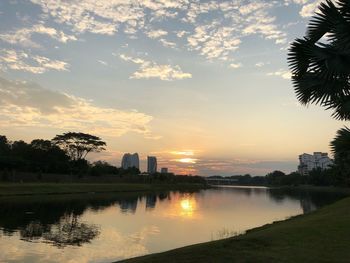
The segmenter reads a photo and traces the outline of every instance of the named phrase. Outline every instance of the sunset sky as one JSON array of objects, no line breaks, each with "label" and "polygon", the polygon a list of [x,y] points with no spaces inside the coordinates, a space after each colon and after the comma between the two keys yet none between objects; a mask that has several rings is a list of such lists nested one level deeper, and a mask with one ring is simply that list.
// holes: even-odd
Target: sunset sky
[{"label": "sunset sky", "polygon": [[227,175],[246,173],[261,175],[276,169],[289,172],[297,169],[298,155],[304,152],[322,151],[329,152],[329,142],[344,123],[332,119],[329,112],[314,106],[304,107],[299,105],[295,97],[286,60],[290,42],[304,35],[308,21],[320,1],[306,0],[250,1],[246,0],[216,1],[178,0],[99,0],[1,0],[0,5],[0,133],[12,140],[24,139],[29,142],[35,138],[51,139],[57,134],[69,131],[80,131],[98,135],[107,142],[107,152],[91,155],[92,159],[102,159],[119,166],[123,152],[139,152],[144,170],[147,155],[158,156],[159,167],[167,167],[174,173],[212,175],[216,174]]}]

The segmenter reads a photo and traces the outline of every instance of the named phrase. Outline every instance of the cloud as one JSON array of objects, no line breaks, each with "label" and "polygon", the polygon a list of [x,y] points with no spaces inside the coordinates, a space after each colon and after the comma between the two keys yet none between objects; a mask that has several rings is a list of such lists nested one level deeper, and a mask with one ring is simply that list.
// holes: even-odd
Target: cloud
[{"label": "cloud", "polygon": [[12,70],[16,70],[28,72],[35,74],[41,74],[47,71],[53,70],[60,71],[68,71],[69,64],[66,62],[58,60],[52,60],[46,57],[42,56],[34,55],[30,55],[22,51],[18,51],[11,49],[2,49],[0,52],[0,68],[4,70],[10,69]]},{"label": "cloud", "polygon": [[287,41],[286,37],[286,33],[282,32],[274,23],[275,21],[275,17],[269,16],[265,8],[254,12],[247,17],[247,23],[241,32],[245,35],[261,35],[265,38],[270,40],[274,40],[276,44],[285,44]]},{"label": "cloud", "polygon": [[134,132],[142,134],[146,137],[153,137],[149,127],[152,116],[135,111],[131,111],[119,110],[114,108],[102,107],[96,105],[91,101],[78,97],[56,91],[51,91],[33,83],[21,81],[11,81],[0,77],[0,125],[22,128],[24,127],[47,128],[53,128],[65,131],[73,130],[92,133],[103,136],[117,137],[129,132]]},{"label": "cloud", "polygon": [[263,67],[265,64],[265,62],[258,62],[254,65],[257,67]]},{"label": "cloud", "polygon": [[231,35],[235,31],[233,27],[218,27],[217,23],[213,23],[209,25],[200,26],[195,29],[195,33],[187,37],[189,47],[194,50],[198,50],[200,53],[202,55],[209,59],[226,58],[229,54],[229,52],[236,50],[241,42],[241,40]]},{"label": "cloud", "polygon": [[[181,154],[181,152],[174,151],[167,155],[166,152],[157,154],[159,166],[169,168],[169,171],[179,174],[195,174],[204,176],[213,175],[233,175],[249,173],[253,175],[265,175],[270,172],[277,169],[286,172],[290,172],[296,170],[297,166],[297,160],[285,160],[281,161],[275,160],[263,160],[241,159],[219,159],[204,157],[198,154],[188,155]],[[176,158],[173,158],[175,154]]]},{"label": "cloud", "polygon": [[168,33],[167,31],[159,29],[159,30],[148,31],[147,33],[148,37],[153,38],[153,39],[161,37],[167,35]]},{"label": "cloud", "polygon": [[163,38],[159,40],[163,45],[163,46],[171,48],[175,48],[176,47],[176,43],[169,41]]},{"label": "cloud", "polygon": [[291,72],[287,70],[282,70],[281,68],[281,70],[274,72],[269,73],[266,75],[271,76],[278,76],[283,78],[284,79],[291,79]]},{"label": "cloud", "polygon": [[[185,41],[180,48],[196,52],[210,60],[217,59],[230,61],[233,52],[239,48],[243,37],[253,35],[261,36],[265,39],[272,40],[277,44],[286,44],[286,35],[276,23],[274,16],[270,14],[275,6],[284,6],[285,2],[271,2],[260,0],[254,1],[250,0],[244,1],[215,1],[163,0],[152,1],[148,0],[131,1],[109,0],[101,0],[97,6],[93,0],[72,1],[40,0],[31,0],[31,2],[40,6],[45,14],[54,18],[56,22],[70,26],[74,32],[79,33],[89,32],[99,34],[113,35],[120,31],[135,39],[138,33],[143,32],[148,38],[160,40],[163,45],[170,48],[179,47],[179,43],[171,42],[163,37],[167,36],[181,38]],[[165,25],[175,22],[181,24],[181,29],[174,31],[167,30]],[[151,31],[150,28],[158,28]],[[299,2],[302,0],[294,0]]]},{"label": "cloud", "polygon": [[253,2],[243,5],[239,8],[239,12],[243,15],[247,15],[257,11],[264,8],[268,7],[268,3],[258,2]]},{"label": "cloud", "polygon": [[302,17],[310,17],[314,15],[316,10],[317,10],[319,5],[322,1],[321,0],[317,0],[310,3],[304,5],[299,13]]},{"label": "cloud", "polygon": [[173,66],[164,64],[165,65],[159,65],[156,63],[151,61],[147,61],[143,59],[131,57],[124,54],[118,55],[122,60],[134,63],[140,65],[138,70],[129,77],[132,79],[146,79],[157,78],[161,80],[169,81],[185,79],[192,78],[192,74],[183,72],[181,68],[177,65]]},{"label": "cloud", "polygon": [[[276,18],[269,14],[270,10],[276,5],[263,1],[247,1],[242,3],[241,1],[223,1],[219,3],[215,2],[205,3],[191,3],[184,22],[195,24],[194,32],[189,34],[187,38],[190,50],[197,50],[202,55],[211,60],[216,59],[229,60],[232,56],[232,52],[238,49],[244,36],[257,35],[269,40],[274,40],[276,44],[286,44],[286,33],[282,32],[275,23]],[[201,14],[211,13],[211,22],[208,17],[205,24],[201,21]]]},{"label": "cloud", "polygon": [[74,41],[78,39],[74,36],[65,34],[63,31],[59,31],[54,28],[45,26],[41,24],[36,24],[29,28],[24,28],[20,29],[4,34],[0,34],[0,39],[5,42],[12,44],[37,48],[41,46],[32,40],[32,34],[39,34],[46,35],[60,42],[65,43],[69,41]]},{"label": "cloud", "polygon": [[181,38],[187,34],[191,33],[190,32],[183,30],[179,30],[181,31],[177,31],[175,32],[177,37]]},{"label": "cloud", "polygon": [[108,63],[102,60],[97,60],[97,62],[105,66],[109,65],[108,64]]},{"label": "cloud", "polygon": [[232,63],[228,66],[231,68],[236,69],[242,67],[242,64],[240,63]]}]

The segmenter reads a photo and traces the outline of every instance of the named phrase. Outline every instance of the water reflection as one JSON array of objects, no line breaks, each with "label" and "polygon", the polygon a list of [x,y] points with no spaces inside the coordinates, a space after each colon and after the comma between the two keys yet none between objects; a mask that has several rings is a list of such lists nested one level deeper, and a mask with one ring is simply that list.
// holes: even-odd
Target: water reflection
[{"label": "water reflection", "polygon": [[184,196],[182,200],[181,198],[180,204],[181,208],[180,215],[184,217],[193,217],[194,213],[196,209],[196,200],[192,197],[194,196],[186,196],[185,198]]},{"label": "water reflection", "polygon": [[35,241],[40,241],[45,243],[49,243],[55,246],[62,248],[68,245],[76,246],[80,246],[85,243],[89,243],[93,239],[97,237],[100,231],[98,226],[91,224],[80,222],[79,217],[75,215],[71,214],[65,214],[57,223],[50,225],[44,225],[38,221],[33,221],[23,228],[19,230],[21,240],[32,242]]},{"label": "water reflection", "polygon": [[166,192],[143,195],[137,194],[97,194],[32,197],[18,197],[0,198],[0,246],[2,250],[0,261],[31,262],[108,262],[116,260],[165,250],[191,244],[229,236],[239,233],[251,228],[302,213],[306,213],[341,198],[343,194],[282,189],[252,188],[246,187],[238,188],[226,187],[197,192]]}]

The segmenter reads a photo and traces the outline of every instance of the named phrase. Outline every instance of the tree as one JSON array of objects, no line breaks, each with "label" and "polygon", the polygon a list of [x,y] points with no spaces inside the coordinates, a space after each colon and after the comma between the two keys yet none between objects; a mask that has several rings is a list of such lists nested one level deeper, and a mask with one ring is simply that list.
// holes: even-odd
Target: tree
[{"label": "tree", "polygon": [[340,174],[341,174],[341,178],[345,184],[350,185],[350,129],[345,127],[345,128],[339,130],[335,138],[331,143],[332,149],[335,154],[334,156],[335,158],[335,164],[338,169]]},{"label": "tree", "polygon": [[[324,106],[328,110],[334,110],[332,115],[335,119],[342,120],[350,120],[350,0],[338,0],[335,4],[328,0],[320,4],[319,10],[310,22],[306,35],[303,39],[296,39],[291,45],[290,51],[288,59],[292,74],[292,80],[298,100],[304,105],[313,104]],[[343,155],[344,151],[349,152],[350,148],[350,130],[346,128],[338,131],[338,135],[331,143],[337,164],[344,162],[344,158],[336,159]]]},{"label": "tree", "polygon": [[0,155],[5,155],[9,153],[10,149],[10,143],[7,138],[6,136],[0,135]]},{"label": "tree", "polygon": [[56,135],[52,140],[53,143],[61,148],[70,156],[71,160],[76,161],[80,161],[85,159],[88,153],[93,152],[100,152],[105,150],[106,143],[99,138],[99,137],[83,133],[70,132],[60,135]]},{"label": "tree", "polygon": [[286,174],[281,171],[275,170],[277,171],[274,171],[266,175],[266,179],[268,184],[275,185],[280,185],[282,184],[282,180],[285,175]]},{"label": "tree", "polygon": [[68,168],[69,157],[67,156],[66,152],[61,149],[56,145],[49,140],[35,139],[30,144],[31,149],[30,150],[30,156],[27,158],[30,160],[32,169],[35,169],[35,171],[46,172],[67,172]]}]

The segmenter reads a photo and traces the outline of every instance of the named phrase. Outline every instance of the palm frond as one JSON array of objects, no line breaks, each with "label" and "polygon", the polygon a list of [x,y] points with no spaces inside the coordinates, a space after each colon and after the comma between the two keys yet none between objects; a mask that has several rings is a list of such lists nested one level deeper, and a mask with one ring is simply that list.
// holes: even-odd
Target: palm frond
[{"label": "palm frond", "polygon": [[337,131],[337,135],[336,136],[333,140],[330,145],[333,152],[334,154],[339,156],[340,155],[345,154],[349,154],[350,152],[350,129],[347,127],[345,127]]},{"label": "palm frond", "polygon": [[331,31],[331,30],[338,21],[338,20],[342,19],[342,17],[335,5],[329,0],[327,0],[325,3],[321,3],[318,11],[314,17],[311,20],[307,30],[307,37],[310,41],[315,42],[316,42],[326,34],[326,33]]}]

